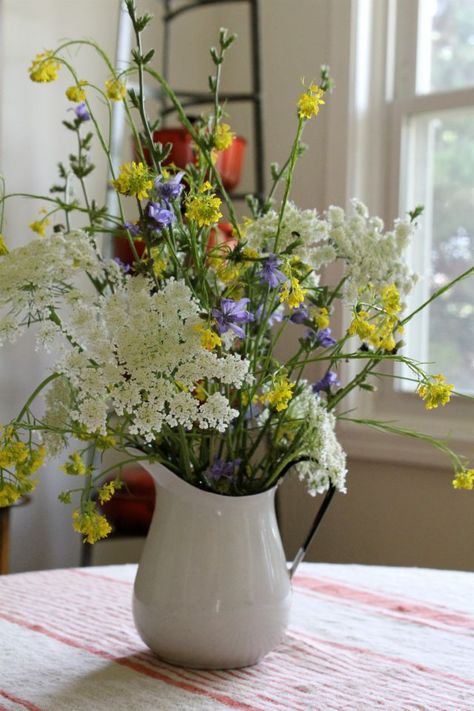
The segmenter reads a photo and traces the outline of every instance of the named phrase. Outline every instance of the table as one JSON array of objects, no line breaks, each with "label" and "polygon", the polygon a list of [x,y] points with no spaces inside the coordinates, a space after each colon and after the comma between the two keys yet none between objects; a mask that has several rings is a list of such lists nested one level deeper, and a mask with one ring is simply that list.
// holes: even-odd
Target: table
[{"label": "table", "polygon": [[292,615],[286,641],[258,665],[244,670],[209,672],[180,669],[159,661],[147,650],[134,629],[130,601],[136,566],[115,566],[35,572],[0,577],[0,711],[90,711],[115,710],[199,711],[234,709],[249,711],[333,711],[387,709],[394,711],[474,711],[474,573],[350,565],[302,564],[296,576]]}]

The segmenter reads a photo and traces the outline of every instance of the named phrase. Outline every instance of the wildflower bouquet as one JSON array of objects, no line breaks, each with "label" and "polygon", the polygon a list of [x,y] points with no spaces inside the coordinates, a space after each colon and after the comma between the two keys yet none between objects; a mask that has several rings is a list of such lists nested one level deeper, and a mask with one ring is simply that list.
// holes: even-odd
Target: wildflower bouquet
[{"label": "wildflower bouquet", "polygon": [[[235,139],[218,99],[223,57],[235,38],[221,29],[218,46],[210,51],[216,70],[209,80],[215,108],[192,125],[171,88],[150,64],[153,52],[143,51],[141,34],[151,17],[137,15],[133,0],[126,1],[136,40],[129,67],[118,74],[101,49],[91,41],[69,42],[37,56],[30,67],[30,79],[42,83],[54,81],[61,70],[72,76],[66,99],[75,104],[74,118],[62,122],[77,139],[78,151],[59,167],[60,181],[43,200],[43,213],[30,226],[36,236],[28,245],[9,251],[7,238],[0,237],[0,342],[13,341],[28,327],[35,325],[38,345],[55,355],[50,375],[37,387],[16,418],[0,433],[0,505],[7,506],[36,486],[35,474],[46,458],[56,457],[72,442],[77,443],[62,467],[69,481],[59,498],[66,503],[75,502],[74,527],[91,543],[109,534],[110,525],[97,507],[121,487],[120,473],[111,481],[96,455],[110,448],[124,454],[121,466],[140,459],[157,460],[195,487],[234,497],[269,490],[293,467],[311,494],[345,490],[346,457],[335,433],[339,405],[355,388],[371,389],[370,379],[382,361],[403,362],[412,370],[414,387],[429,409],[448,403],[454,387],[440,375],[428,376],[421,364],[401,355],[403,327],[426,304],[403,316],[403,300],[416,280],[402,257],[420,211],[416,210],[389,230],[358,201],[353,201],[351,214],[334,205],[320,215],[314,209],[300,210],[289,198],[305,124],[318,114],[332,87],[327,67],[322,67],[320,81],[304,88],[296,107],[296,135],[284,166],[272,165],[272,186],[266,200],[248,199],[250,215],[239,220],[216,167],[216,156]],[[135,142],[136,157],[111,177],[118,208],[113,213],[88,194],[87,178],[92,169],[90,146],[98,140],[113,173],[108,128],[98,124],[93,106],[97,99],[106,103],[111,121],[113,102],[121,102]],[[157,82],[194,141],[195,161],[182,170],[166,161],[171,147],[153,140],[157,124],[148,119],[144,91],[144,78]],[[79,77],[68,59],[68,49],[79,44],[100,53],[106,74],[103,88]],[[455,471],[454,486],[473,489],[474,471],[444,443],[428,438],[451,458]],[[104,248],[119,231],[133,254],[130,265],[104,257]],[[336,335],[330,327],[336,302],[342,302],[350,316],[347,331]],[[276,355],[276,346],[283,337],[294,344],[293,354],[283,362]],[[333,285],[323,282],[325,265],[340,264],[340,281]],[[304,368],[312,362],[321,365],[321,379],[312,383],[305,379]],[[339,365],[354,361],[356,374],[344,380]],[[406,433],[392,424],[370,421],[369,426]],[[230,236],[219,227],[224,214],[233,229]],[[44,411],[34,409],[38,396],[44,397]],[[139,89],[126,87],[135,79]]]}]

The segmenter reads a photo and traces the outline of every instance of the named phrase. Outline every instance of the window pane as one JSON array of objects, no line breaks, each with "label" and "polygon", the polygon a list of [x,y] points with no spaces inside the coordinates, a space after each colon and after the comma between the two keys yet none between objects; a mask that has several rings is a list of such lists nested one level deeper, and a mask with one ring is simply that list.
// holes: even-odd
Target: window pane
[{"label": "window pane", "polygon": [[[426,207],[421,229],[414,243],[411,256],[415,270],[422,276],[409,306],[426,299],[439,288],[474,264],[474,108],[418,115],[410,120],[408,147],[408,182],[405,192],[405,210],[419,203]],[[441,372],[460,390],[474,393],[474,277],[470,277],[445,294],[420,316],[416,317],[407,333],[408,351],[411,356],[421,360],[436,363],[428,369],[435,373]]]},{"label": "window pane", "polygon": [[418,51],[417,92],[424,93],[465,88],[474,85],[474,0],[420,0]]}]

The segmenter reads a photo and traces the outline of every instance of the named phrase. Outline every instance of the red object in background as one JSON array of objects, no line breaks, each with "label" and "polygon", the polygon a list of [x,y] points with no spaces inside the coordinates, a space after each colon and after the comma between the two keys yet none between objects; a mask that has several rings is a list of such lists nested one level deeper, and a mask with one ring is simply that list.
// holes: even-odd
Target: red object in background
[{"label": "red object in background", "polygon": [[233,235],[233,226],[229,223],[219,223],[216,228],[212,228],[209,233],[207,248],[208,252],[219,245],[226,245],[229,249],[233,250],[237,244],[237,240]]},{"label": "red object in background", "polygon": [[[114,256],[119,258],[124,264],[131,266],[135,260],[135,258],[127,236],[125,232],[116,232],[113,237],[114,243]],[[145,242],[142,240],[135,240],[134,244],[139,257],[142,256],[145,249]]]},{"label": "red object in background", "polygon": [[[191,134],[184,127],[166,128],[158,130],[153,133],[153,140],[162,144],[171,143],[172,147],[171,151],[164,164],[174,164],[180,168],[184,168],[188,163],[196,163]],[[221,177],[225,190],[233,190],[240,181],[245,151],[246,141],[243,137],[236,136],[230,147],[218,153],[216,167]],[[150,153],[144,146],[144,156],[149,165],[150,162]]]},{"label": "red object in background", "polygon": [[[150,525],[155,505],[155,489],[154,482],[150,474],[140,467],[128,467],[122,471],[121,478],[124,485],[121,489],[117,491],[111,500],[99,506],[112,526],[114,535],[146,535]],[[116,477],[112,476],[106,478],[104,482],[111,481]]]},{"label": "red object in background", "polygon": [[219,152],[216,164],[216,167],[221,177],[225,189],[231,191],[239,184],[241,176],[246,145],[246,140],[242,137],[236,136],[231,145],[225,150]]}]

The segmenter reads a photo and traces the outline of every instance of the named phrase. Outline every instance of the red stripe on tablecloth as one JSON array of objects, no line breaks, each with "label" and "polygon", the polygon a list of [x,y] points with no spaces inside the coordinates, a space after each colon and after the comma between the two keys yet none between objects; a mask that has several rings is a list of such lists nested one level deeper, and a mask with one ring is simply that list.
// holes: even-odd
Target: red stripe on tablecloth
[{"label": "red stripe on tablecloth", "polygon": [[[51,638],[68,646],[79,649],[121,665],[131,669],[137,672],[192,693],[210,698],[220,702],[227,706],[244,711],[265,711],[263,709],[240,702],[226,695],[215,693],[192,684],[178,681],[171,678],[160,672],[149,669],[142,664],[123,658],[117,657],[103,650],[100,650],[89,645],[82,644],[73,639],[46,629],[40,625],[36,624],[32,624],[19,618],[0,612],[0,618],[4,619],[9,622]],[[37,707],[32,705],[25,707],[33,711],[42,711]]]},{"label": "red stripe on tablecloth", "polygon": [[424,620],[441,623],[445,625],[460,627],[464,629],[474,629],[474,619],[468,615],[462,613],[447,611],[413,602],[361,589],[354,588],[344,584],[327,580],[317,580],[309,577],[297,576],[294,580],[295,587],[303,589],[330,597],[334,597],[339,601],[343,600],[360,603],[369,606],[394,612],[400,615],[406,614],[414,616],[419,621]]},{"label": "red stripe on tablecloth", "polygon": [[409,667],[415,670],[424,672],[442,679],[447,679],[471,686],[474,686],[474,680],[463,678],[448,672],[439,671],[426,666],[421,663],[389,655],[365,648],[366,647],[360,647],[318,637],[294,628],[291,628],[291,635],[302,640],[306,640],[353,653],[367,655],[377,659]]},{"label": "red stripe on tablecloth", "polygon": [[[30,711],[41,711],[41,709],[35,705],[19,697],[8,692],[3,689],[0,689],[0,696],[2,696],[10,701],[22,706]],[[4,707],[0,707],[0,709],[4,709]]]},{"label": "red stripe on tablecloth", "polygon": [[[244,696],[249,693],[266,703],[270,702],[272,709],[283,708],[284,711],[291,709],[307,711],[307,706],[295,700],[293,690],[289,690],[288,677],[280,674],[280,680],[274,676],[270,679],[264,678],[264,688],[267,693],[273,692],[273,696],[267,696],[257,690],[262,682],[261,671],[256,665],[252,673],[246,669],[236,670],[214,670],[210,671],[178,668],[167,669],[167,671],[188,680],[193,681],[198,677],[208,684],[215,688],[225,687],[233,679],[237,679],[239,684],[239,692]],[[163,663],[157,657],[152,657],[150,653],[138,653],[136,657],[145,664],[155,667],[161,667]]]},{"label": "red stripe on tablecloth", "polygon": [[91,579],[97,579],[115,583],[123,584],[127,586],[133,586],[133,581],[125,580],[121,578],[118,578],[101,574],[92,573],[88,573],[82,570],[75,568],[66,569],[69,574],[70,573]]}]

